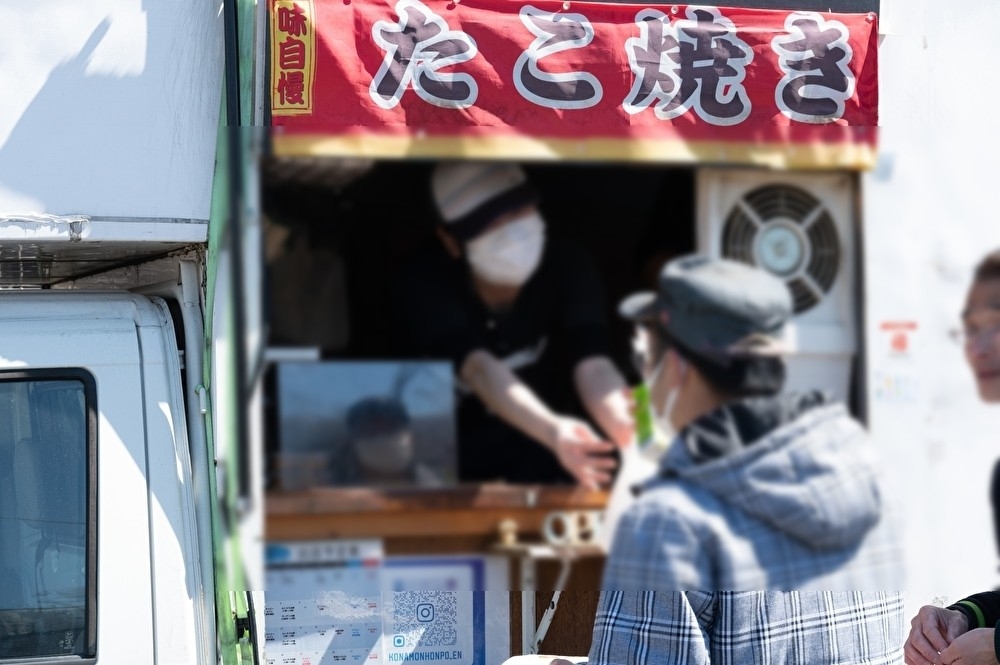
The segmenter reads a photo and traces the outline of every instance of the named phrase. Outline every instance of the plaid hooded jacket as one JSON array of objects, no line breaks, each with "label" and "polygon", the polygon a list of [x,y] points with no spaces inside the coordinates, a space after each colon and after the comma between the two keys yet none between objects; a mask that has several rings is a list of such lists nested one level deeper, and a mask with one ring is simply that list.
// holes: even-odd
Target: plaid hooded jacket
[{"label": "plaid hooded jacket", "polygon": [[698,420],[678,435],[661,462],[659,476],[646,483],[640,497],[621,518],[607,563],[589,659],[590,665],[739,663],[864,664],[901,663],[904,633],[902,557],[879,493],[877,467],[864,432],[842,407],[817,394],[752,400],[730,404]]}]

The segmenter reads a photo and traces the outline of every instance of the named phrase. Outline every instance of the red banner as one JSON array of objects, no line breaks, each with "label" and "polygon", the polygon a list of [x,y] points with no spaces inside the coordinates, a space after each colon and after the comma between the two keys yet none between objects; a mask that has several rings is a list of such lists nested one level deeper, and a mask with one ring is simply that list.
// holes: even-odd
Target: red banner
[{"label": "red banner", "polygon": [[875,14],[834,14],[686,5],[652,5],[506,0],[271,0],[272,115],[278,152],[297,154],[623,158],[656,160],[767,161],[810,166],[864,166],[872,159],[877,123],[877,24]]}]

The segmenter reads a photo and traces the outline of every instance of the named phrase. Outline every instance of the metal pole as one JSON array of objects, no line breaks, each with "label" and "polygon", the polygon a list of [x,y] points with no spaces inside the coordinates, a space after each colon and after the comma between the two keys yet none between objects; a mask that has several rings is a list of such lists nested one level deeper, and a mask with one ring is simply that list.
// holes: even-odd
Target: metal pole
[{"label": "metal pole", "polygon": [[520,564],[522,597],[522,623],[521,627],[522,643],[522,653],[526,655],[537,653],[534,638],[536,630],[535,619],[535,588],[536,584],[535,573],[535,561],[530,553],[521,558]]},{"label": "metal pole", "polygon": [[571,567],[571,559],[569,554],[563,553],[560,570],[551,601],[544,612],[533,638],[534,649],[533,653],[540,653],[542,641],[544,640],[555,614],[562,593],[567,582]]},{"label": "metal pole", "polygon": [[247,456],[248,446],[247,423],[247,402],[249,395],[247,382],[246,317],[243,244],[243,155],[240,131],[240,76],[238,30],[238,6],[236,0],[224,0],[225,22],[225,79],[228,163],[230,192],[229,203],[229,222],[226,230],[231,252],[233,335],[235,355],[236,417],[234,434],[238,467],[238,497],[244,501],[250,498],[250,465]]}]

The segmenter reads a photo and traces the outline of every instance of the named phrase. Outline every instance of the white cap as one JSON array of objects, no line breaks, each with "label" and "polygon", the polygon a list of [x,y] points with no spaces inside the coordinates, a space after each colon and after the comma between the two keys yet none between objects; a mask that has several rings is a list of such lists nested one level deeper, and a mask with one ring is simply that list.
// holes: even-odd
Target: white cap
[{"label": "white cap", "polygon": [[434,200],[442,219],[446,224],[464,218],[472,212],[503,194],[518,188],[526,183],[526,176],[522,169],[515,164],[496,162],[451,162],[438,165],[432,176],[432,189]]}]

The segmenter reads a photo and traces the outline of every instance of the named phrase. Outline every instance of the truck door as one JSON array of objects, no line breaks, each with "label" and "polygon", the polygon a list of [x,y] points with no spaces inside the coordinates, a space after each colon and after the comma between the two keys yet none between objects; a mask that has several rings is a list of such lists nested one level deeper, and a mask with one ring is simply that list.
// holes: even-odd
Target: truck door
[{"label": "truck door", "polygon": [[39,663],[71,656],[98,663],[140,665],[154,662],[154,644],[146,442],[142,402],[143,389],[135,322],[119,319],[95,320],[13,320],[9,295],[4,320],[0,320],[0,339],[4,340],[0,361],[0,634],[0,664],[8,659],[39,658]]}]

